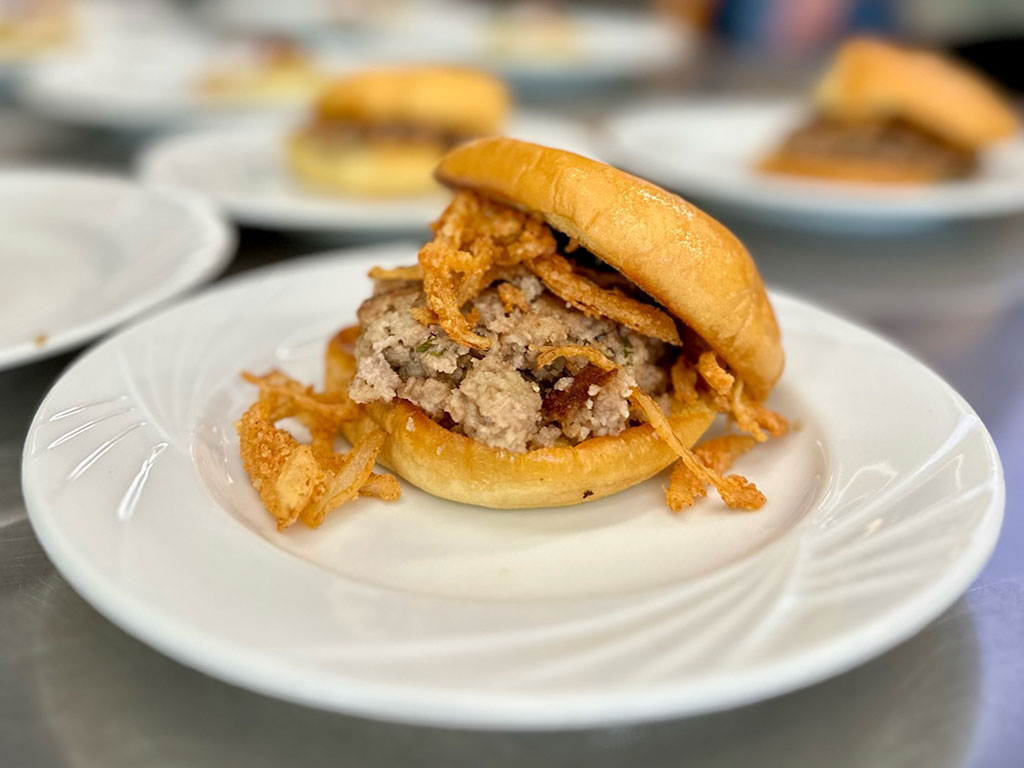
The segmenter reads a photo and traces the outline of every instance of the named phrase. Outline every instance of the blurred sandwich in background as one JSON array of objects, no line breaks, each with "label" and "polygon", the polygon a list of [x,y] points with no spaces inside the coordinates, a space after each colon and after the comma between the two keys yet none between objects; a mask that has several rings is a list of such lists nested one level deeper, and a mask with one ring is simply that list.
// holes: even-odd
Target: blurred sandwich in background
[{"label": "blurred sandwich in background", "polygon": [[501,81],[487,74],[467,69],[442,67],[408,67],[366,71],[339,79],[324,89],[313,109],[311,120],[290,135],[287,142],[288,163],[299,180],[320,191],[343,195],[399,196],[426,193],[436,188],[432,173],[440,157],[451,148],[470,139],[501,133],[510,107],[510,95]]},{"label": "blurred sandwich in background", "polygon": [[30,2],[5,2],[0,0],[0,61],[7,59],[14,60],[33,57],[64,45],[72,39],[74,28],[73,16],[69,3],[64,0],[34,0]]},{"label": "blurred sandwich in background", "polygon": [[766,172],[861,182],[892,183],[932,183],[967,177],[976,171],[980,151],[1018,132],[1019,119],[1005,97],[979,73],[956,61],[933,52],[911,49],[877,39],[857,38],[843,45],[815,92],[815,112],[810,121],[794,130],[779,147],[762,159],[759,167]]},{"label": "blurred sandwich in background", "polygon": [[201,75],[194,86],[197,94],[206,101],[229,104],[276,104],[309,102],[329,78],[321,67],[297,45],[287,39],[275,38],[261,41],[254,53],[239,61],[213,66]]}]

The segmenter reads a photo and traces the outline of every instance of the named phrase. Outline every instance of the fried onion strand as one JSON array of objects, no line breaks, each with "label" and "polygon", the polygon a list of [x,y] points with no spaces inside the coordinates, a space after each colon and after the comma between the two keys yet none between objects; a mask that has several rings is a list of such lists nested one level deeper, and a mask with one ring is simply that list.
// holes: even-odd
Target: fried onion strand
[{"label": "fried onion strand", "polygon": [[758,489],[744,477],[737,475],[722,476],[707,466],[699,459],[679,440],[668,419],[654,400],[644,392],[635,388],[630,397],[631,401],[644,416],[665,443],[677,453],[688,471],[705,484],[714,486],[728,507],[736,509],[756,510],[763,506],[766,499]]},{"label": "fried onion strand", "polygon": [[[705,485],[712,485],[717,489],[724,502],[731,508],[752,510],[760,508],[765,502],[765,496],[748,480],[738,475],[723,476],[707,465],[683,444],[674,431],[670,421],[652,397],[638,388],[634,388],[629,397],[631,402],[660,437],[680,458],[680,463],[684,468],[675,484],[676,490],[667,500],[675,512],[689,505],[706,494]],[[537,367],[545,367],[559,357],[575,357],[582,358],[604,370],[615,370],[620,367],[593,347],[566,345],[541,348],[537,357]],[[693,477],[687,478],[682,475],[684,471]]]},{"label": "fried onion strand", "polygon": [[377,266],[370,269],[368,275],[371,279],[385,281],[421,281],[423,278],[422,266],[418,265],[389,268]]},{"label": "fried onion strand", "polygon": [[629,297],[610,289],[603,289],[591,280],[574,272],[571,262],[557,252],[533,259],[528,265],[551,292],[585,314],[605,317],[645,335],[678,346],[682,343],[674,320],[666,313],[653,306]]},{"label": "fried onion strand", "polygon": [[[299,520],[311,527],[319,526],[327,513],[361,493],[393,501],[400,495],[400,487],[394,477],[373,475],[372,469],[385,440],[385,432],[377,429],[357,441],[348,454],[335,453],[333,445],[340,424],[357,418],[360,410],[348,398],[346,389],[350,366],[338,366],[337,362],[345,359],[344,346],[351,342],[352,332],[347,328],[335,336],[328,345],[328,381],[334,364],[334,381],[329,391],[318,393],[276,370],[262,376],[244,372],[242,377],[259,388],[258,398],[243,414],[236,424],[243,466],[265,506],[281,531]],[[312,438],[310,444],[303,444],[287,431],[276,426],[276,421],[293,417],[308,427]]]},{"label": "fried onion strand", "polygon": [[510,314],[514,309],[518,309],[524,312],[530,312],[530,305],[522,291],[519,287],[510,282],[502,282],[497,287],[497,292],[499,297],[502,302],[506,314]]}]

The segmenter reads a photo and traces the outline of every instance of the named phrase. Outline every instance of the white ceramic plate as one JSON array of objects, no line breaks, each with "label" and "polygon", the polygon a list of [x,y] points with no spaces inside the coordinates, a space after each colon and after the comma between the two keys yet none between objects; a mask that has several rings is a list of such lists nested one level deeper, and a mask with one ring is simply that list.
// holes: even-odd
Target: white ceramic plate
[{"label": "white ceramic plate", "polygon": [[739,223],[734,230],[751,252],[757,254],[759,270],[767,283],[781,285],[801,295],[812,296],[851,317],[874,321],[904,323],[899,335],[905,339],[907,324],[926,325],[937,332],[944,324],[965,327],[970,320],[996,316],[1024,298],[1024,261],[1021,257],[1021,244],[1024,240],[1024,216],[1010,216],[986,220],[965,220],[952,225],[883,236],[847,236],[747,222]]},{"label": "white ceramic plate", "polygon": [[530,12],[513,6],[501,11],[477,3],[411,3],[404,13],[377,22],[377,33],[368,38],[367,53],[382,59],[442,60],[487,67],[525,87],[551,85],[589,85],[650,75],[682,64],[696,49],[689,31],[647,12],[574,9],[566,13],[564,20],[529,20]]},{"label": "white ceramic plate", "polygon": [[749,702],[817,681],[868,659],[915,633],[964,591],[988,557],[1000,528],[1005,493],[998,456],[982,423],[961,398],[921,363],[869,332],[791,297],[773,297],[784,331],[789,366],[769,404],[801,423],[799,430],[742,458],[736,470],[756,480],[770,501],[758,513],[729,512],[714,498],[677,517],[665,510],[661,477],[618,495],[576,508],[495,512],[436,499],[406,484],[397,504],[364,499],[330,515],[321,529],[277,532],[241,469],[233,424],[253,395],[237,372],[278,366],[310,382],[319,380],[325,339],[348,322],[371,287],[364,274],[372,264],[410,262],[415,244],[308,260],[238,278],[111,338],[74,363],[44,400],[28,433],[22,481],[33,527],[59,570],[93,605],[124,629],[178,660],[241,686],[307,704],[385,718],[451,726],[549,728],[609,724],[697,713]]},{"label": "white ceramic plate", "polygon": [[516,7],[515,3],[498,10],[493,3],[477,3],[466,0],[410,0],[405,2],[342,4],[310,0],[299,0],[287,3],[235,0],[207,5],[210,19],[235,31],[297,35],[326,44],[338,45],[364,61],[444,61],[489,68],[521,86],[552,85],[585,85],[644,76],[682,64],[697,48],[689,30],[645,11],[565,8],[561,18],[543,14],[543,9]]},{"label": "white ceramic plate", "polygon": [[[445,191],[415,197],[379,199],[322,195],[304,188],[292,176],[284,161],[283,145],[288,128],[268,127],[214,129],[185,134],[158,141],[145,152],[139,164],[140,173],[144,180],[199,192],[213,199],[235,220],[242,224],[273,229],[320,231],[373,232],[420,231],[440,214],[449,196]],[[514,118],[506,131],[508,135],[593,156],[594,151],[589,132],[583,127],[570,121],[527,113]]]},{"label": "white ceramic plate", "polygon": [[141,186],[126,179],[96,174],[47,170],[0,170],[0,302],[0,369],[47,356],[87,342],[147,309],[215,276],[227,262],[233,247],[233,235],[209,205],[193,195]]},{"label": "white ceramic plate", "polygon": [[[247,61],[252,52],[249,47],[214,44],[197,37],[178,34],[157,39],[142,38],[137,41],[127,38],[95,51],[61,57],[33,68],[18,86],[18,97],[34,112],[68,124],[119,130],[144,131],[187,126],[284,122],[301,116],[308,107],[304,99],[268,102],[219,101],[205,98],[196,91],[195,83],[202,74],[213,68]],[[332,71],[349,70],[353,65],[346,60],[333,58],[322,63]]]},{"label": "white ceramic plate", "polygon": [[845,184],[768,175],[756,170],[756,161],[780,141],[788,131],[806,117],[806,106],[790,102],[731,100],[653,103],[628,109],[605,123],[606,152],[612,159],[627,168],[677,191],[770,221],[824,229],[890,229],[954,219],[995,216],[1024,210],[1024,140],[1013,140],[984,154],[979,174],[966,180],[919,187],[890,187],[879,185]]}]

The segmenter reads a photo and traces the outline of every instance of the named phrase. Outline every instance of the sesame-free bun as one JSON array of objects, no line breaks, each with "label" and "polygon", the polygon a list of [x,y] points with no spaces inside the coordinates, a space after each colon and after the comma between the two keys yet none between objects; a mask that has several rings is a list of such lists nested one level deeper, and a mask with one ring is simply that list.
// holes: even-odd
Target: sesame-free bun
[{"label": "sesame-free bun", "polygon": [[500,80],[483,72],[455,67],[406,67],[368,70],[338,79],[324,90],[316,105],[317,116],[326,121],[347,121],[370,125],[404,125],[419,126],[451,134],[470,136],[490,135],[500,132],[509,110],[510,101],[509,92]]},{"label": "sesame-free bun", "polygon": [[[518,453],[495,448],[444,428],[416,406],[405,400],[397,399],[389,403],[365,403],[357,420],[341,424],[341,433],[351,442],[380,427],[388,434],[378,461],[411,483],[436,496],[460,502],[503,509],[563,506],[602,498],[643,482],[679,458],[648,424],[631,427],[617,435],[590,438],[574,446],[564,445]],[[716,413],[700,399],[678,409],[670,418],[677,435],[686,446],[692,446],[712,423]],[[355,358],[335,338],[327,355],[326,390],[343,392],[355,368]]]},{"label": "sesame-free bun", "polygon": [[984,77],[965,66],[937,53],[906,48],[876,39],[859,38],[848,41],[840,48],[831,67],[819,84],[815,96],[816,106],[821,113],[836,119],[850,122],[894,118],[902,119],[957,146],[976,149],[1008,137],[1019,130],[1018,118],[1008,103]]},{"label": "sesame-free bun", "polygon": [[765,398],[782,372],[784,360],[777,324],[759,274],[745,247],[727,228],[685,200],[650,183],[608,165],[568,152],[505,138],[479,139],[445,154],[434,174],[446,186],[471,189],[541,215],[549,225],[569,236],[641,288],[696,333],[727,362],[755,398]]},{"label": "sesame-free bun", "polygon": [[[338,80],[326,88],[315,107],[313,125],[300,127],[287,138],[285,150],[289,167],[301,182],[319,191],[337,195],[386,197],[420,195],[438,190],[431,173],[451,140],[499,133],[509,108],[509,95],[501,81],[484,73],[466,69],[438,67],[410,67],[364,71]],[[366,128],[366,136],[339,142],[321,131],[332,122],[347,123]],[[408,137],[386,135],[388,128],[412,129]],[[383,135],[373,133],[375,126],[384,129]]]},{"label": "sesame-free bun", "polygon": [[300,129],[287,138],[285,149],[288,164],[294,174],[306,185],[320,192],[346,196],[395,197],[426,194],[439,189],[432,176],[432,171],[444,150],[440,143],[431,141],[399,142],[368,141],[337,144],[318,140],[315,134]]}]

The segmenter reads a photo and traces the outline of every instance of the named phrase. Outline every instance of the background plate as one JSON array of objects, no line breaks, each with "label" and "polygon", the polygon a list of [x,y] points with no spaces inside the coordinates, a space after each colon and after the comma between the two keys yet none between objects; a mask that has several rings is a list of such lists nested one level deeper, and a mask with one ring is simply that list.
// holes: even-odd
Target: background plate
[{"label": "background plate", "polygon": [[0,231],[4,232],[0,253],[0,369],[56,353],[86,342],[141,312],[216,275],[229,260],[235,242],[232,234],[209,206],[192,195],[145,187],[113,176],[48,170],[0,170]]}]

